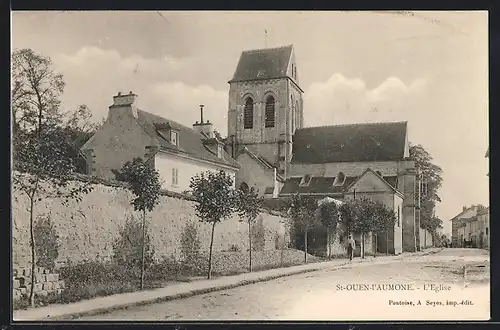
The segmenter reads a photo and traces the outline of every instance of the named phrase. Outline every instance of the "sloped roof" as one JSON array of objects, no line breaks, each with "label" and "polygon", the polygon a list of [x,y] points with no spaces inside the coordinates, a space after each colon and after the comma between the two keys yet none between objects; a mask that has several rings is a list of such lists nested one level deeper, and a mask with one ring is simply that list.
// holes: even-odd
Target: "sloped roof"
[{"label": "sloped roof", "polygon": [[321,194],[340,194],[344,193],[346,188],[357,178],[355,177],[346,177],[345,181],[343,186],[333,186],[334,180],[335,182],[335,177],[312,177],[309,185],[305,186],[299,186],[302,179],[301,177],[292,177],[287,179],[282,188],[280,194],[310,193]]},{"label": "sloped roof", "polygon": [[[362,177],[366,175],[366,173],[370,172],[372,173],[382,181],[390,188],[395,192],[396,192],[402,195],[402,192],[399,191],[396,186],[397,180],[397,176],[384,177],[378,172],[375,171],[370,168],[367,168],[362,174],[355,178],[355,179],[350,185],[346,187],[346,190],[348,190],[358,182]],[[389,183],[389,181],[385,179],[388,178],[391,182],[392,180],[394,184]]]},{"label": "sloped roof", "polygon": [[[204,136],[195,131],[191,128],[178,123],[150,113],[142,110],[138,110],[138,122],[148,135],[157,139],[162,149],[174,152],[185,154],[198,159],[209,161],[223,165],[239,168],[240,166],[228,153],[224,151],[224,157],[220,158],[206,147],[203,142]],[[168,123],[172,129],[179,131],[179,146],[174,145],[161,136],[154,125],[161,124],[166,124]]]},{"label": "sloped roof", "polygon": [[243,51],[241,55],[236,69],[232,79],[228,82],[231,82],[261,79],[280,78],[286,77],[287,71],[293,48],[294,47],[291,45],[280,47]]},{"label": "sloped roof", "polygon": [[[247,148],[243,148],[241,151],[240,155],[244,153],[248,154],[249,155],[251,159],[255,160],[257,163],[263,167],[268,170],[277,168],[277,167],[267,160],[267,159],[252,152]],[[281,175],[277,173],[277,179],[282,182],[286,181],[285,180]],[[237,159],[239,155],[235,158]]]},{"label": "sloped roof", "polygon": [[[356,180],[366,173],[365,171],[363,174],[357,177],[346,177],[343,186],[333,186],[336,177],[312,177],[309,186],[300,186],[301,177],[292,177],[287,179],[281,190],[280,194],[310,193],[319,194],[342,194],[346,192],[352,184],[354,184]],[[397,191],[395,185],[397,177],[395,176],[388,176],[384,177],[380,177],[395,190]]]},{"label": "sloped roof", "polygon": [[488,214],[490,210],[489,206],[485,208],[479,211],[478,211],[477,215],[483,215]]},{"label": "sloped roof", "polygon": [[380,161],[387,161],[400,160],[404,158],[404,154],[407,130],[407,122],[393,122],[389,123],[368,123],[344,125],[313,127],[297,129],[294,135],[292,164],[317,164],[343,162]]}]

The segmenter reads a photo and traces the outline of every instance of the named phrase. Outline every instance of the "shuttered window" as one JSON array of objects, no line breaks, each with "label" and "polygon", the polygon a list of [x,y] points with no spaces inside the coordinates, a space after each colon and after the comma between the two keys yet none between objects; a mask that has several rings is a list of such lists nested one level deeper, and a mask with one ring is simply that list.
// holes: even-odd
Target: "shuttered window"
[{"label": "shuttered window", "polygon": [[265,127],[267,128],[274,127],[275,125],[275,100],[273,96],[268,96],[265,107]]},{"label": "shuttered window", "polygon": [[253,111],[254,113],[253,104],[253,99],[251,98],[247,98],[245,103],[244,112],[244,128],[247,129],[252,129],[253,127]]}]

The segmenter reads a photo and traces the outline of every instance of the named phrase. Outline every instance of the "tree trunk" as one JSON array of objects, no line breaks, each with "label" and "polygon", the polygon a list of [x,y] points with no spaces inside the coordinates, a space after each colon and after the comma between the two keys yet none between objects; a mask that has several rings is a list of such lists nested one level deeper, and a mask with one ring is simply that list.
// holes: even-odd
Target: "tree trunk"
[{"label": "tree trunk", "polygon": [[211,278],[212,266],[212,255],[214,236],[214,231],[216,223],[215,220],[212,225],[212,229],[210,245],[209,256],[208,273],[207,278],[209,279]]},{"label": "tree trunk", "polygon": [[145,261],[145,230],[146,212],[144,208],[143,212],[142,231],[142,240],[141,245],[142,243],[141,256],[141,270],[140,289],[143,290],[144,288],[144,281]]},{"label": "tree trunk", "polygon": [[307,229],[305,230],[304,243],[305,241],[304,250],[304,262],[307,263],[307,242],[308,244],[307,237]]},{"label": "tree trunk", "polygon": [[426,242],[427,243],[426,237],[427,235],[427,230],[425,230],[424,233],[424,243],[423,247],[425,250],[427,246]]},{"label": "tree trunk", "polygon": [[328,259],[331,259],[331,237],[330,228],[327,228],[326,232],[327,244],[326,242],[327,247],[327,251],[326,251]]},{"label": "tree trunk", "polygon": [[361,235],[361,242],[360,247],[361,249],[360,253],[361,251],[360,255],[361,253],[361,258],[364,259],[365,257],[364,251],[365,247],[364,244],[365,246],[364,237],[364,232],[362,232]]},{"label": "tree trunk", "polygon": [[251,222],[248,222],[249,230],[249,272],[252,272],[252,245],[251,228]]},{"label": "tree trunk", "polygon": [[375,247],[374,252],[374,256],[375,258],[377,253],[378,247],[378,233],[375,233]]},{"label": "tree trunk", "polygon": [[35,281],[35,262],[36,258],[35,255],[36,251],[35,247],[35,243],[34,220],[34,201],[35,195],[34,192],[30,198],[30,234],[31,256],[31,275],[30,292],[29,299],[31,307],[35,307],[35,295],[34,291]]},{"label": "tree trunk", "polygon": [[389,251],[388,246],[389,248],[388,243],[388,229],[386,232],[386,255],[390,254],[387,252]]}]

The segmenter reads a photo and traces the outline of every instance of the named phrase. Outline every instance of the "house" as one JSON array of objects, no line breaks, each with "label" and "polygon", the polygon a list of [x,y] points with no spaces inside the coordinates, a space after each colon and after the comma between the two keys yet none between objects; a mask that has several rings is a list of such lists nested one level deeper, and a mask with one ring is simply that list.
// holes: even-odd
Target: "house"
[{"label": "house", "polygon": [[452,247],[465,247],[464,240],[469,241],[472,237],[471,223],[473,222],[478,212],[477,206],[466,207],[464,206],[461,212],[451,219],[450,220],[452,223]]},{"label": "house", "polygon": [[297,64],[293,45],[281,47],[244,51],[241,55],[233,77],[229,82],[228,135],[226,148],[242,167],[236,174],[237,187],[251,185],[278,199],[285,199],[298,192],[312,195],[321,198],[327,196],[340,199],[364,196],[381,201],[399,214],[400,222],[389,236],[379,240],[377,249],[398,254],[401,250],[412,252],[419,248],[419,217],[418,202],[415,195],[419,186],[415,164],[409,157],[408,131],[406,122],[340,125],[317,127],[304,127],[303,90],[300,85]]},{"label": "house", "polygon": [[127,94],[119,94],[113,97],[114,103],[110,106],[107,119],[100,129],[93,135],[81,149],[87,160],[87,173],[93,175],[106,178],[114,178],[112,170],[121,168],[124,163],[136,157],[144,158],[159,171],[163,189],[181,193],[188,190],[191,178],[202,171],[213,170],[223,170],[230,174],[234,181],[235,175],[240,166],[224,149],[224,143],[214,130],[212,123],[203,120],[203,108],[201,108],[201,121],[194,123],[192,128],[142,110],[137,107],[138,96],[131,92]]},{"label": "house", "polygon": [[489,232],[490,224],[490,208],[486,207],[478,211],[476,218],[477,218],[477,225],[475,233],[475,237],[477,238],[477,247],[482,248],[488,248],[489,250],[490,244],[490,230]]}]

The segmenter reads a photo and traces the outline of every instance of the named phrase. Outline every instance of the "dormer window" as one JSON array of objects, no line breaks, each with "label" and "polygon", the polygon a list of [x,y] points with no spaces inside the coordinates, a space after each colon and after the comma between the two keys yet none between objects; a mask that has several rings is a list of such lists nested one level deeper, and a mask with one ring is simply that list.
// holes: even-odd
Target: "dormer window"
[{"label": "dormer window", "polygon": [[346,176],[345,175],[343,172],[339,172],[337,176],[334,181],[333,185],[336,186],[342,186],[344,185]]},{"label": "dormer window", "polygon": [[218,144],[217,149],[217,157],[219,158],[223,158],[224,152],[224,150],[222,144]]},{"label": "dormer window", "polygon": [[170,142],[175,145],[177,146],[179,145],[178,142],[179,142],[178,137],[178,132],[172,130],[171,133]]},{"label": "dormer window", "polygon": [[299,185],[300,186],[309,186],[310,183],[312,178],[312,175],[307,174],[303,176]]}]

